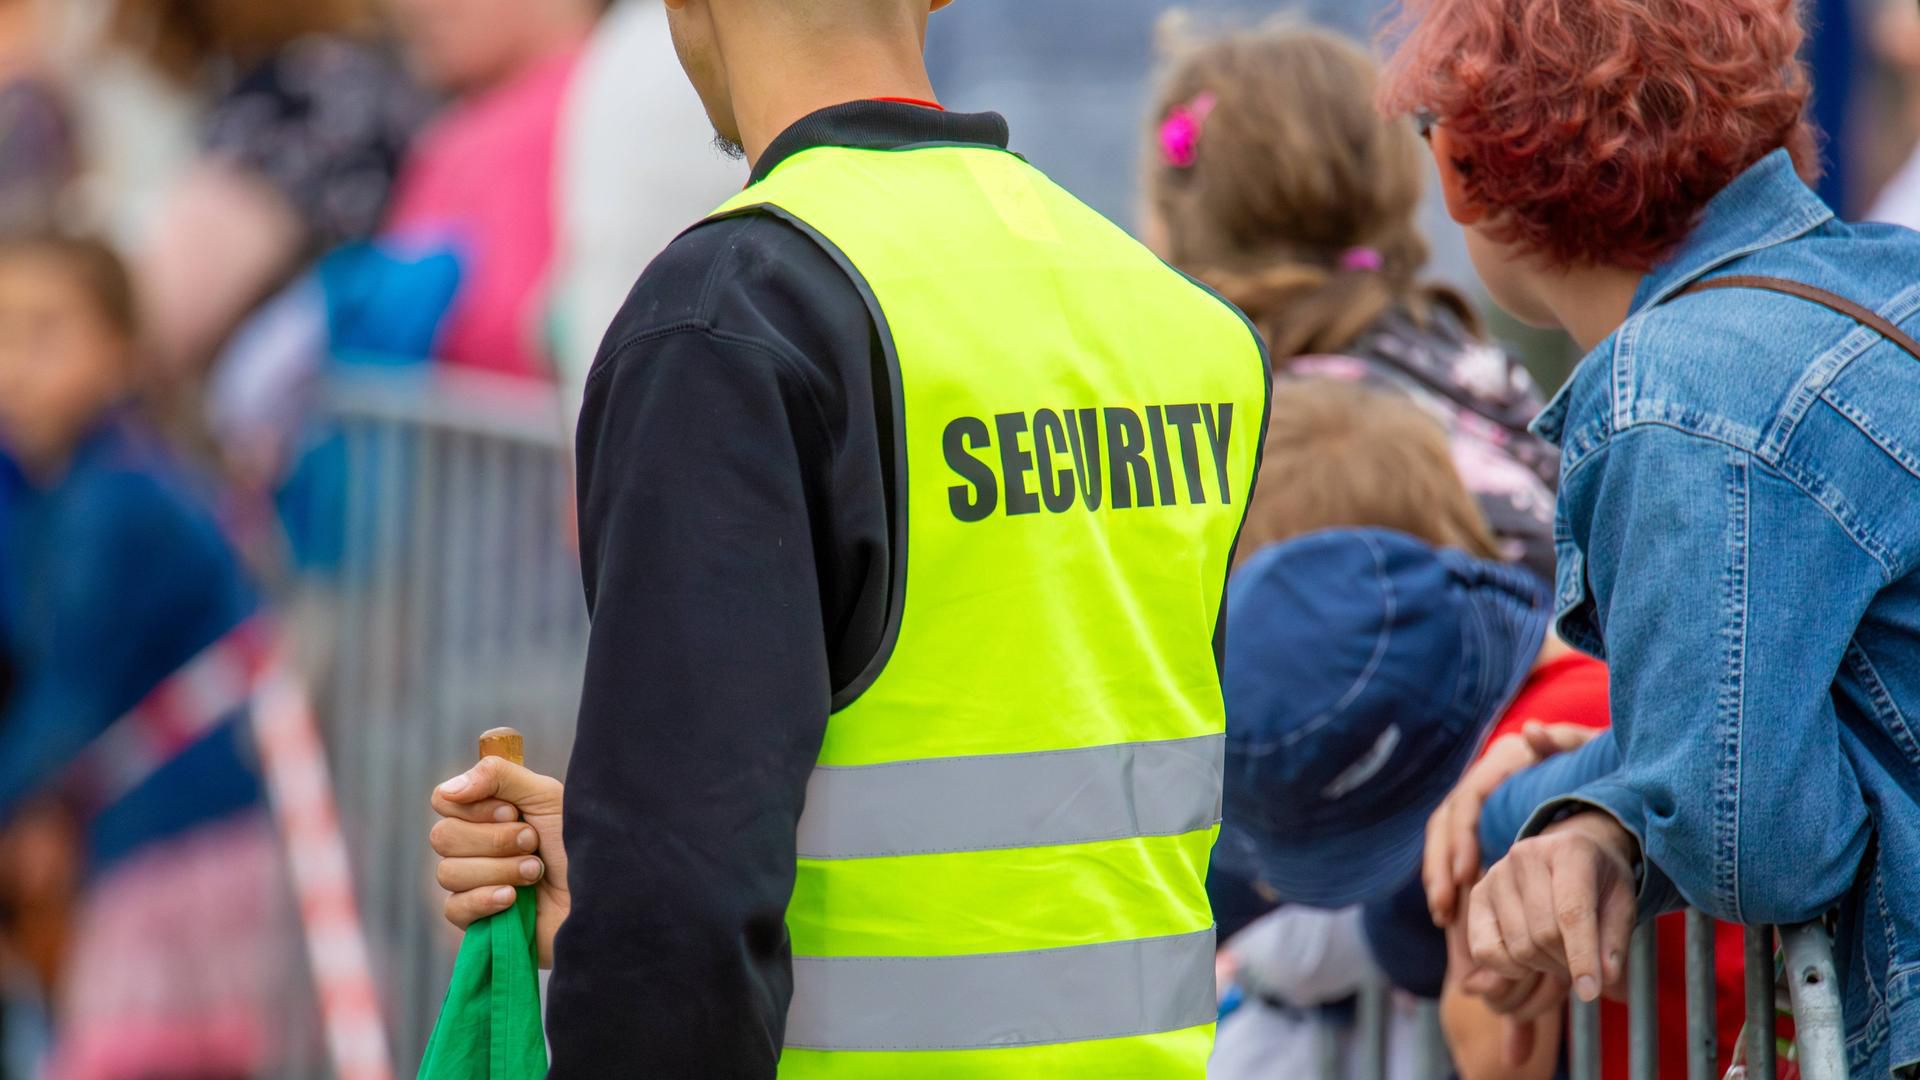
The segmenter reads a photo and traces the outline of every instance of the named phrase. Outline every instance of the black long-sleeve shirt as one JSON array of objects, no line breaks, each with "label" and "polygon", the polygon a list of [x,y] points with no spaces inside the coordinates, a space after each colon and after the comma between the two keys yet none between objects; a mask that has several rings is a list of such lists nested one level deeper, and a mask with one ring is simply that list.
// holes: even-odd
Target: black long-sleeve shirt
[{"label": "black long-sleeve shirt", "polygon": [[[789,223],[753,214],[705,225],[677,239],[645,272],[612,325],[588,381],[578,435],[579,535],[592,630],[564,819],[574,906],[558,937],[547,1018],[555,1079],[773,1077],[791,993],[790,953],[783,920],[795,879],[797,821],[836,691],[854,680],[877,652],[885,629],[893,566],[893,421],[876,329],[856,286],[825,251]],[[856,102],[813,113],[780,136],[757,163],[756,180],[790,155],[819,144],[891,149],[925,142],[1006,145],[1005,123],[995,114],[958,115],[900,103]]]}]

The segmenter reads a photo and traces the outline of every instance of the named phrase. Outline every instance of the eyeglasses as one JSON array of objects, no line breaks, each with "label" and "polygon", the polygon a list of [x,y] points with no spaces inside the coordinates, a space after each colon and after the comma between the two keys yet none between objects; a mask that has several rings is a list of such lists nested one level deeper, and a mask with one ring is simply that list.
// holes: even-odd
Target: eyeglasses
[{"label": "eyeglasses", "polygon": [[1418,109],[1411,115],[1419,136],[1424,140],[1431,140],[1432,131],[1439,123],[1439,119],[1432,111],[1425,109]]}]

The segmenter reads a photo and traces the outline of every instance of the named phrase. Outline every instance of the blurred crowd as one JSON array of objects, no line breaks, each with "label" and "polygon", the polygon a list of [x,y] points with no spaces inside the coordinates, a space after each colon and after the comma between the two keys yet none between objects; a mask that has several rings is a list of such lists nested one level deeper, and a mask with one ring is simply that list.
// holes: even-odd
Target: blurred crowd
[{"label": "blurred crowd", "polygon": [[[321,389],[347,368],[557,389],[542,401],[575,401],[607,323],[654,252],[741,186],[675,61],[659,5],[646,0],[0,0],[0,759],[0,1075],[95,1080],[222,1080],[263,1075],[291,1052],[279,1035],[291,908],[240,703],[180,692],[202,665],[247,651],[275,582],[327,560],[327,528],[281,512],[326,481]],[[1269,343],[1277,377],[1267,461],[1234,589],[1232,639],[1299,662],[1229,690],[1236,740],[1284,740],[1296,751],[1256,778],[1240,821],[1276,866],[1223,860],[1212,884],[1233,1011],[1222,1026],[1215,1073],[1228,1080],[1315,1070],[1325,1038],[1352,1039],[1354,997],[1366,983],[1392,980],[1396,1077],[1411,1069],[1411,1000],[1437,997],[1461,1076],[1552,1076],[1562,1058],[1559,1027],[1542,1021],[1522,1047],[1458,974],[1460,888],[1518,832],[1508,778],[1585,743],[1608,724],[1606,669],[1546,632],[1559,454],[1527,429],[1547,397],[1528,360],[1494,339],[1456,234],[1434,236],[1430,166],[1411,124],[1381,119],[1364,34],[1381,4],[1295,8],[1285,27],[1222,31],[1273,15],[1272,3],[1206,3],[1174,21],[1162,2],[971,0],[936,18],[930,56],[944,97],[1010,114],[1016,146],[1243,310]],[[1920,228],[1920,13],[1911,2],[1818,2],[1815,102],[1828,113],[1828,197],[1849,213]],[[1471,609],[1488,675],[1476,693],[1434,702],[1395,695],[1453,670],[1418,633],[1377,641],[1368,587]],[[1375,655],[1389,672],[1330,729],[1310,721],[1348,688],[1322,685],[1321,649]],[[1392,737],[1424,740],[1423,776],[1357,776],[1341,754]],[[1720,942],[1722,1050],[1735,1045],[1741,993],[1737,928]],[[1679,1008],[1678,962],[1663,965],[1662,1011]],[[1608,1037],[1607,1076],[1624,1076],[1624,1042]],[[1395,725],[1411,706],[1435,717],[1417,730]],[[1661,953],[1678,956],[1679,937],[1662,923]]]}]

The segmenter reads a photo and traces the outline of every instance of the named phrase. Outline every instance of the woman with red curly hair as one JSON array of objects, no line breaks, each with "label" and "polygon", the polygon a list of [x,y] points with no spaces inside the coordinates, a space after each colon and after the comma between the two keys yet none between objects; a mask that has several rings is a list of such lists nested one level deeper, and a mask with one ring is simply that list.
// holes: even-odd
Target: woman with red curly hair
[{"label": "woman with red curly hair", "polygon": [[1557,518],[1559,632],[1569,641],[1608,660],[1620,765],[1541,805],[1511,850],[1474,889],[1466,916],[1478,987],[1522,1019],[1556,1007],[1568,987],[1585,1000],[1620,982],[1635,915],[1691,903],[1722,919],[1755,925],[1801,923],[1835,912],[1849,1054],[1855,1076],[1920,1076],[1920,575],[1920,235],[1894,227],[1843,224],[1805,185],[1816,168],[1795,0],[1408,0],[1379,97],[1388,112],[1416,114],[1428,132],[1447,202],[1496,301],[1524,322],[1566,328],[1590,353],[1534,426],[1564,453]]}]

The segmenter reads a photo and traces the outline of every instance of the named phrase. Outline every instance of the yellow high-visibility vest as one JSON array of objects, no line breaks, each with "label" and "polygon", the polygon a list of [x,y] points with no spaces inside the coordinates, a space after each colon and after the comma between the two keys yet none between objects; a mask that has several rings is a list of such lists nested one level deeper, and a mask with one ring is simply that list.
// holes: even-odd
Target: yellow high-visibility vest
[{"label": "yellow high-visibility vest", "polygon": [[1214,930],[1204,879],[1219,820],[1224,720],[1217,637],[1230,557],[1247,506],[1265,426],[1268,380],[1264,350],[1246,320],[1006,150],[943,145],[889,151],[823,147],[798,152],[716,214],[773,213],[805,231],[839,262],[865,295],[891,369],[882,385],[894,412],[897,572],[885,643],[866,672],[837,695],[799,828],[797,883],[787,916],[795,980],[780,1069],[782,1078],[1203,1078],[1215,1021]]}]

